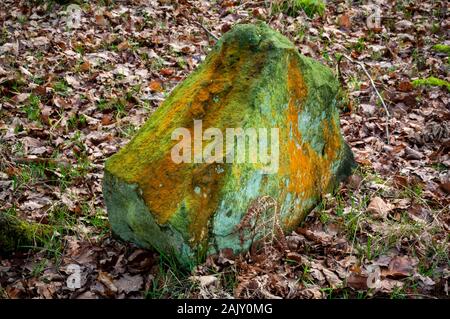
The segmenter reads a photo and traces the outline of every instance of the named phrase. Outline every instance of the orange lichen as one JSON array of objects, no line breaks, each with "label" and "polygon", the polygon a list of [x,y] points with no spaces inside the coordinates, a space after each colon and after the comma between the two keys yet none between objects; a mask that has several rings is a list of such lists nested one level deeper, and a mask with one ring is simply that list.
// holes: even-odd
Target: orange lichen
[{"label": "orange lichen", "polygon": [[[287,112],[287,116],[289,123],[288,129],[291,130],[286,133],[288,136],[287,150],[281,154],[288,154],[288,161],[289,172],[281,172],[288,173],[289,182],[287,190],[297,198],[304,200],[310,199],[322,193],[328,189],[331,178],[331,165],[335,161],[341,146],[341,140],[338,128],[331,118],[322,120],[321,125],[323,130],[324,146],[323,154],[319,154],[309,143],[303,139],[298,124],[298,116],[307,94],[307,89],[295,58],[290,59],[288,71],[288,88],[290,96]],[[292,218],[285,221],[287,228],[298,223],[298,218]],[[302,205],[300,200],[298,206]],[[295,210],[301,207],[294,207]]]}]

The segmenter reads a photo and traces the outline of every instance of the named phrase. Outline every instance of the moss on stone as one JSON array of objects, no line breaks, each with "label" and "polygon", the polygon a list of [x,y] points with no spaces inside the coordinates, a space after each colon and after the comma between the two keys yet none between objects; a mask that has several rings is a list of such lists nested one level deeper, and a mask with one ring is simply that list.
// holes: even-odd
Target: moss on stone
[{"label": "moss on stone", "polygon": [[449,82],[432,76],[427,78],[421,79],[417,79],[412,81],[413,86],[423,86],[421,85],[428,86],[435,86],[446,87],[449,92],[450,92],[450,82]]},{"label": "moss on stone", "polygon": [[[331,190],[348,173],[354,162],[350,151],[339,133],[339,118],[336,106],[339,86],[331,71],[326,67],[300,54],[289,40],[264,24],[237,26],[223,36],[203,63],[184,81],[179,85],[126,146],[108,160],[105,167],[104,194],[113,231],[123,238],[147,247],[153,246],[162,251],[173,251],[182,263],[195,263],[197,256],[203,256],[205,251],[212,252],[229,247],[238,252],[248,248],[250,241],[242,242],[234,230],[254,199],[263,195],[270,195],[279,201],[284,230],[293,229],[317,202],[322,194]],[[172,131],[182,126],[193,133],[193,119],[203,120],[203,129],[213,127],[225,132],[225,128],[280,128],[280,168],[276,174],[263,174],[258,163],[231,164],[215,163],[175,164],[171,159],[171,149],[178,142],[170,140]]]},{"label": "moss on stone", "polygon": [[438,52],[447,54],[448,56],[450,53],[450,46],[448,45],[441,44],[437,44],[432,47],[433,50]]},{"label": "moss on stone", "polygon": [[10,214],[4,212],[0,212],[0,251],[5,252],[11,252],[21,248],[29,248],[29,246],[39,245],[47,241],[53,233],[51,227],[37,223],[28,222]]}]

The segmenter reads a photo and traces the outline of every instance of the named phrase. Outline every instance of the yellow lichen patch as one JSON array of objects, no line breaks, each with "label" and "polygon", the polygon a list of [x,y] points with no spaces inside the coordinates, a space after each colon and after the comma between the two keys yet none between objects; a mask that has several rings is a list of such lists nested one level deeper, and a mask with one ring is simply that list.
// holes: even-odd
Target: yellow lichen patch
[{"label": "yellow lichen patch", "polygon": [[[172,160],[169,152],[162,161],[148,166],[142,171],[142,174],[137,181],[142,191],[142,195],[151,212],[160,224],[165,224],[171,217],[174,211],[176,210],[180,200],[184,197],[190,182],[187,175],[182,172],[188,172],[188,164],[176,164]],[[180,165],[184,166],[182,170]]]},{"label": "yellow lichen patch", "polygon": [[208,165],[203,165],[193,170],[193,178],[189,190],[189,195],[188,199],[189,205],[189,209],[197,213],[189,215],[189,231],[192,235],[192,240],[194,243],[201,242],[207,234],[207,227],[205,227],[210,219],[211,213],[215,211],[220,193],[220,189],[223,184],[223,180],[224,172],[223,165],[219,164],[212,164]]}]

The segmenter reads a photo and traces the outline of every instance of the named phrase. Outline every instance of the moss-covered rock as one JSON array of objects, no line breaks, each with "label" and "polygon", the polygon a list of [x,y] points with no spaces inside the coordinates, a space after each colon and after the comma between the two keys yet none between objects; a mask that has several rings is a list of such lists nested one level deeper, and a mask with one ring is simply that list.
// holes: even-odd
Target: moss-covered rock
[{"label": "moss-covered rock", "polygon": [[27,248],[31,246],[39,245],[47,241],[52,236],[53,232],[52,228],[46,225],[26,221],[5,212],[0,212],[0,252],[11,252],[23,247]]},{"label": "moss-covered rock", "polygon": [[[132,241],[144,247],[152,247],[166,254],[174,254],[183,265],[192,265],[207,254],[227,247],[238,253],[248,248],[253,238],[237,231],[242,220],[263,197],[271,197],[278,204],[266,210],[264,219],[276,213],[285,232],[294,229],[317,203],[321,195],[329,191],[348,175],[354,164],[353,156],[340,134],[337,101],[339,86],[330,69],[311,59],[301,55],[290,41],[264,24],[236,26],[222,37],[203,63],[177,87],[128,144],[106,162],[104,181],[104,195],[113,231],[124,239]],[[172,149],[179,142],[171,139],[173,131],[182,127],[195,136],[194,120],[202,120],[203,130],[216,127],[223,133],[228,128],[279,128],[279,146],[278,169],[269,173],[262,168],[261,163],[228,163],[222,152],[223,163],[175,163],[172,158]],[[263,236],[255,227],[256,238]],[[263,223],[255,219],[251,225]],[[257,143],[262,142],[259,135]]]}]

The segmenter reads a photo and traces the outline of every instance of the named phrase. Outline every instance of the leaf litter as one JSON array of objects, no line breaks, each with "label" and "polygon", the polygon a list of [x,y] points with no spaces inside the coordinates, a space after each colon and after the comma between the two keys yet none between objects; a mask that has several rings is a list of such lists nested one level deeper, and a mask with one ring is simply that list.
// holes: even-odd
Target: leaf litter
[{"label": "leaf litter", "polygon": [[[122,1],[106,6],[90,3],[82,7],[82,24],[74,31],[65,27],[63,5],[5,0],[0,15],[0,141],[0,210],[32,221],[56,225],[58,231],[48,245],[0,257],[0,298],[162,298],[175,297],[212,298],[349,298],[357,297],[448,298],[449,264],[448,254],[450,159],[449,95],[445,88],[412,85],[414,80],[432,76],[448,80],[448,56],[431,49],[436,44],[448,44],[445,33],[450,23],[445,5],[439,1],[423,1],[402,7],[397,2],[379,1],[384,19],[380,28],[367,28],[367,7],[328,1],[324,16],[311,18],[300,12],[294,17],[274,12],[262,2],[244,1]],[[189,274],[185,274],[156,253],[116,240],[110,233],[101,192],[102,169],[105,159],[124,145],[177,84],[204,59],[215,40],[204,29],[219,37],[234,24],[265,21],[291,39],[303,54],[319,60],[335,69],[339,65],[339,77],[347,93],[342,107],[341,127],[360,167],[335,194],[323,198],[321,203],[296,230],[285,235],[286,245],[256,243],[249,252],[238,256],[226,250],[210,257]],[[388,106],[390,139],[386,142],[386,115],[366,75],[355,65],[346,60],[338,61],[342,53],[365,65]],[[68,267],[72,264],[80,265],[81,288],[67,288]]]}]

